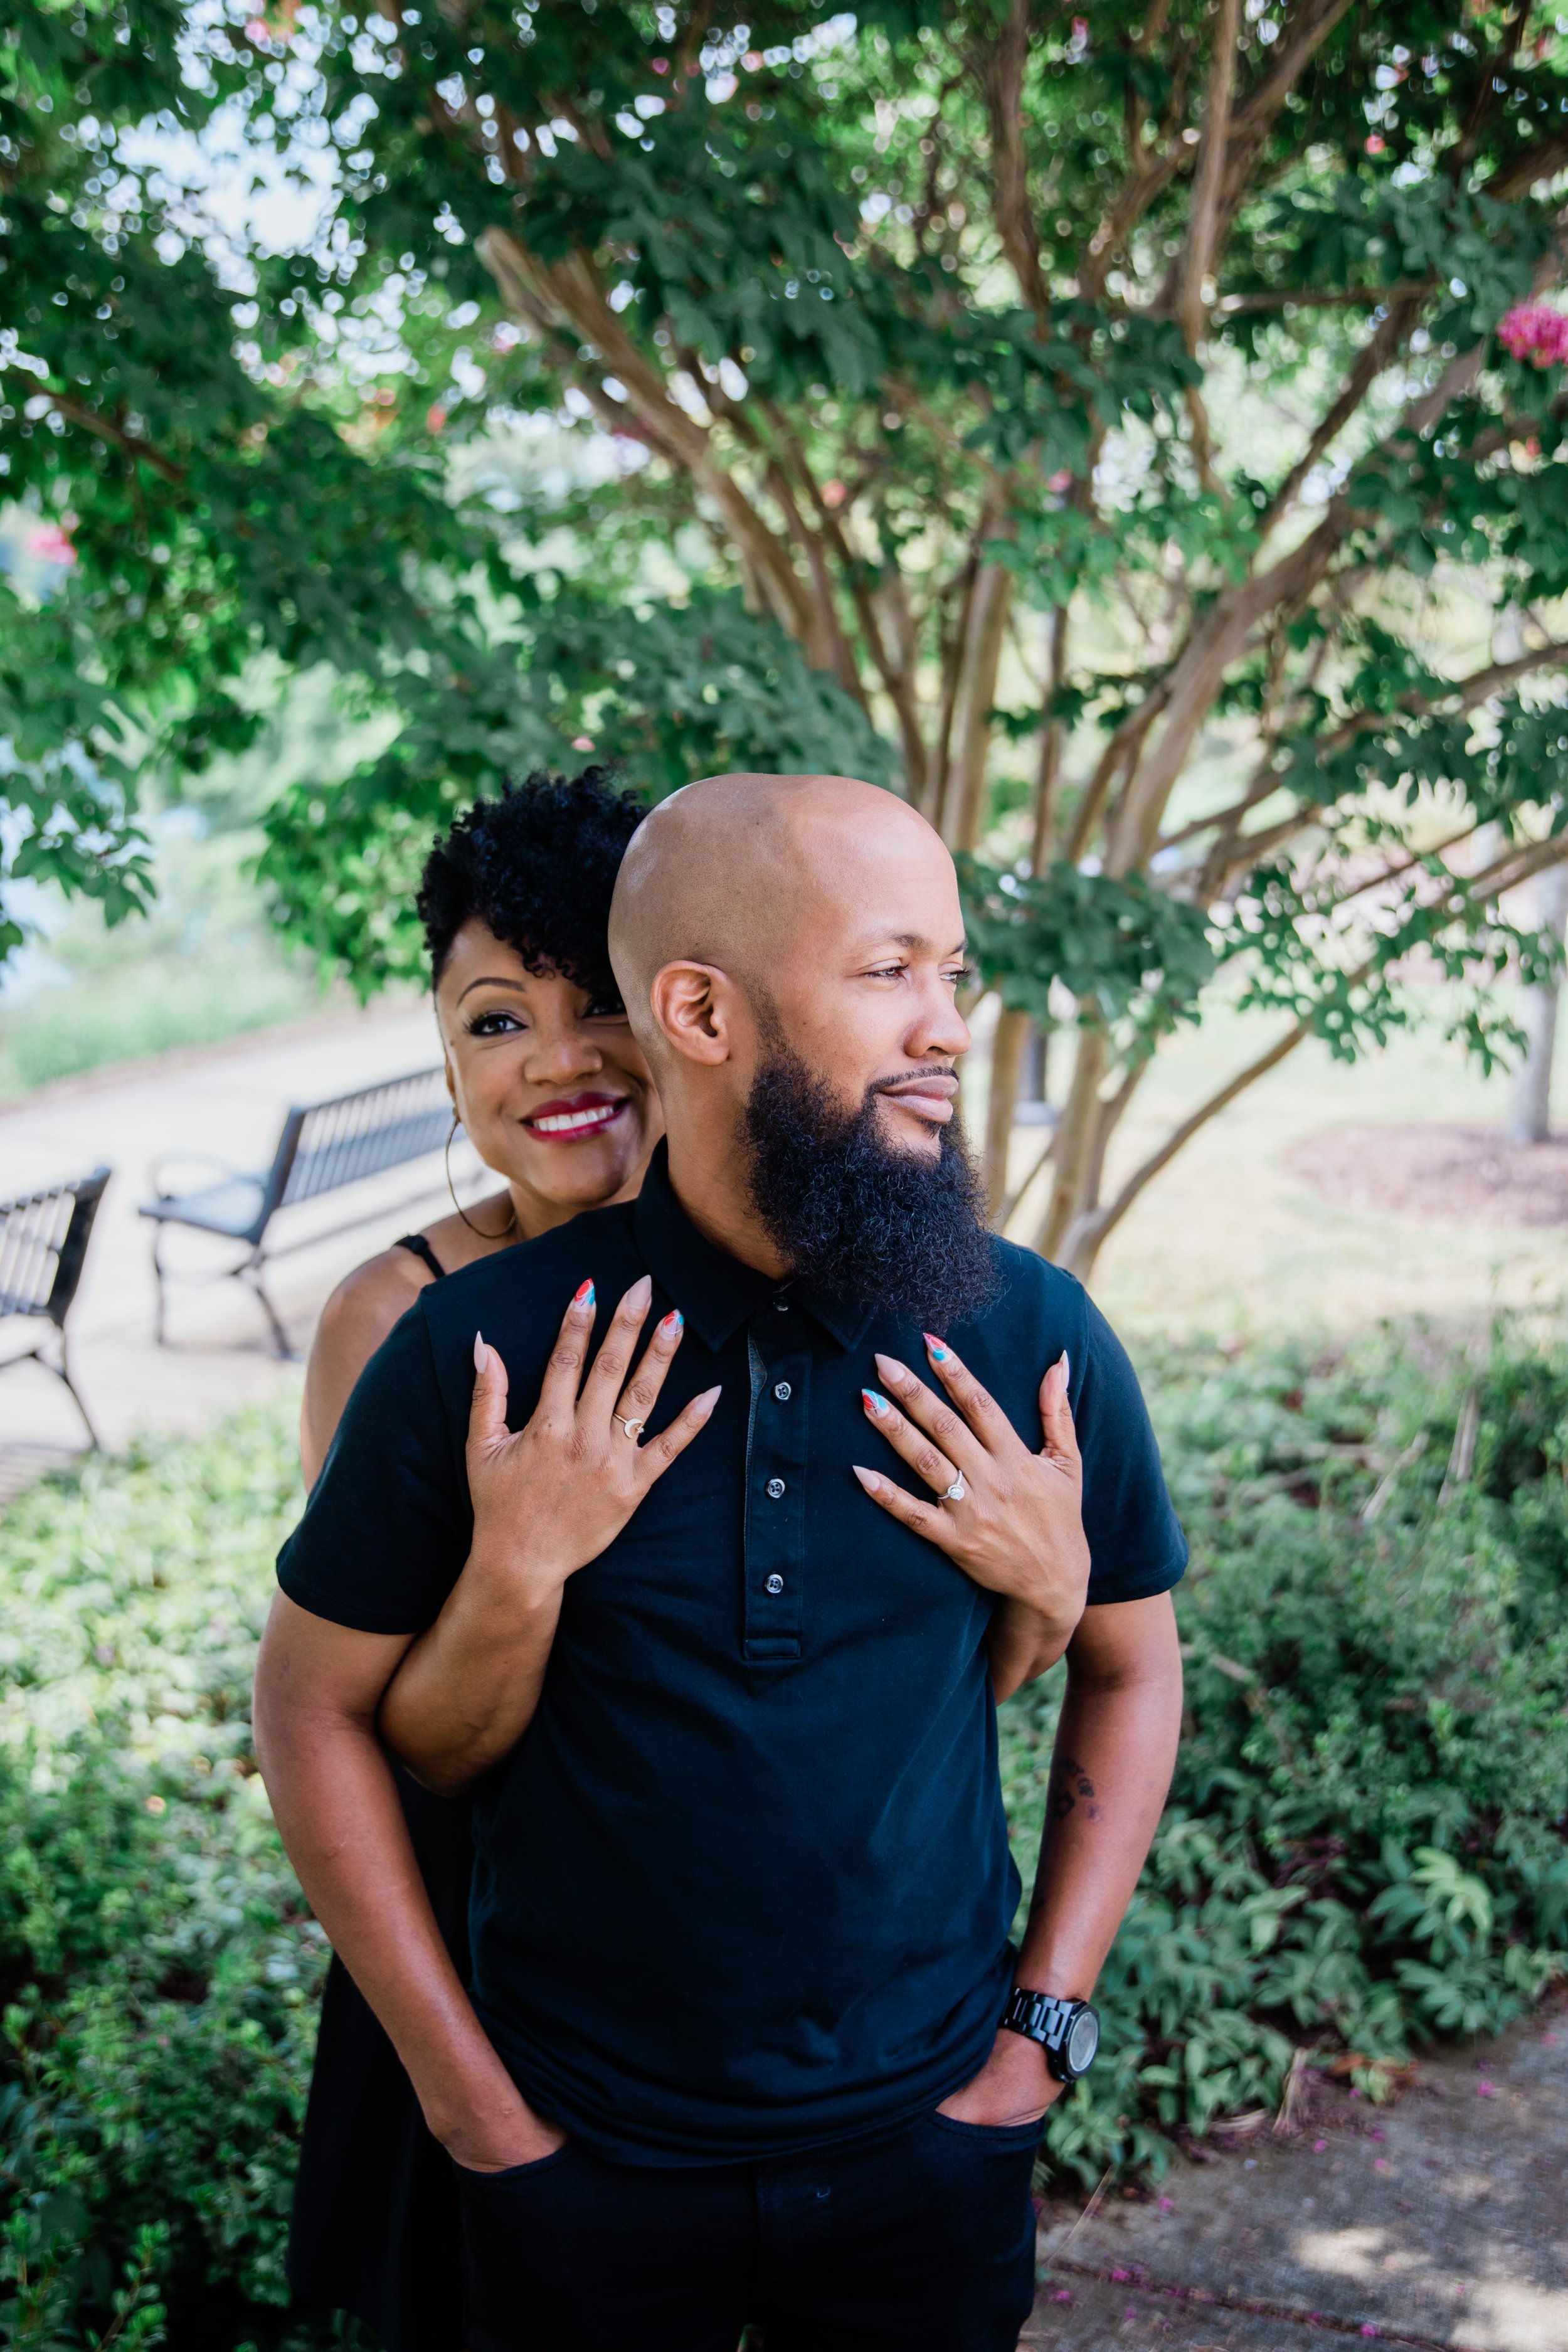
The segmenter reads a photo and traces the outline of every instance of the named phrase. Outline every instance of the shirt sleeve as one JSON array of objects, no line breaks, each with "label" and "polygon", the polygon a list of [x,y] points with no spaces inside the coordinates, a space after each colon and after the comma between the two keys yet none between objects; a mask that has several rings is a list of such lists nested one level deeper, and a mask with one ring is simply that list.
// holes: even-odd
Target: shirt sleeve
[{"label": "shirt sleeve", "polygon": [[307,1612],[353,1630],[380,1634],[419,1633],[436,1618],[471,1548],[472,1521],[465,1478],[437,1376],[426,1319],[417,1301],[372,1358],[353,1392],[302,1518],[278,1558],[280,1590]]},{"label": "shirt sleeve", "polygon": [[1184,1575],[1189,1549],[1164,1481],[1158,1446],[1134,1370],[1121,1342],[1092,1302],[1085,1297],[1084,1365],[1071,1368],[1075,1426],[1083,1464],[1083,1516],[1091,1564],[1087,1600],[1091,1606],[1150,1597],[1173,1588]]}]

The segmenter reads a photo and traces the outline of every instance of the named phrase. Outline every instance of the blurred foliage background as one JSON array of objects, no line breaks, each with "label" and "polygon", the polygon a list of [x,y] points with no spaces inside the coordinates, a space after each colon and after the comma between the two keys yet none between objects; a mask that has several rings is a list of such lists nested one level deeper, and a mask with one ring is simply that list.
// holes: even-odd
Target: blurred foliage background
[{"label": "blurred foliage background", "polygon": [[[985,1159],[994,1213],[1080,1272],[1184,1139],[1310,1037],[1353,1059],[1424,1012],[1488,1066],[1521,1045],[1504,977],[1548,982],[1558,957],[1515,888],[1568,854],[1566,423],[1558,332],[1568,49],[1550,10],[1381,0],[1226,0],[1059,17],[1026,0],[763,0],[761,5],[342,6],[293,0],[7,0],[0,9],[0,171],[6,220],[0,457],[25,557],[0,583],[5,871],[131,915],[155,889],[142,810],[275,741],[296,695],[324,679],[350,748],[276,774],[256,808],[269,919],[358,990],[416,971],[408,888],[434,825],[510,770],[607,753],[649,794],[720,766],[852,768],[908,792],[965,858],[982,979],[999,996]],[[1219,993],[1259,1018],[1254,1055],[1110,1184],[1107,1153],[1162,1045]],[[1050,1155],[1015,1171],[1011,1113],[1031,1027],[1066,1032]]]}]

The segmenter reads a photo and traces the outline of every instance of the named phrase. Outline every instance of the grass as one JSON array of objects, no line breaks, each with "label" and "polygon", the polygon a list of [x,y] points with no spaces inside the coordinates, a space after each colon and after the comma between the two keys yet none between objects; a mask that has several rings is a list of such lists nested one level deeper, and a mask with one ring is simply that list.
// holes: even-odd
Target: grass
[{"label": "grass", "polygon": [[14,1097],[43,1083],[180,1047],[212,1044],[321,1010],[323,1000],[309,964],[288,952],[270,926],[245,868],[258,839],[247,830],[200,837],[174,835],[159,844],[159,903],[152,916],[107,928],[95,905],[79,905],[48,941],[49,957],[70,974],[66,982],[40,986],[17,1003],[0,1000],[0,1098]]}]

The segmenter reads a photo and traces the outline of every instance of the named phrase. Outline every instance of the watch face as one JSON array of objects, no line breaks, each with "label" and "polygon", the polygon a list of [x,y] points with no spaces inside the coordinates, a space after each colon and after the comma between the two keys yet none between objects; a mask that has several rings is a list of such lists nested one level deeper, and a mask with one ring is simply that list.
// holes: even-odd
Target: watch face
[{"label": "watch face", "polygon": [[1086,2073],[1094,2061],[1100,2040],[1100,2026],[1098,2018],[1093,2009],[1086,2006],[1079,2011],[1068,2030],[1063,2053],[1070,2075],[1075,2078]]}]

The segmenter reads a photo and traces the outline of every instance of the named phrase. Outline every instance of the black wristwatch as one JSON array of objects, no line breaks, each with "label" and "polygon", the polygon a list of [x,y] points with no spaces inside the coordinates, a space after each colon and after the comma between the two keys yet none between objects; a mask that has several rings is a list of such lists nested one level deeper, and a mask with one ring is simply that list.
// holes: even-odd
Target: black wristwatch
[{"label": "black wristwatch", "polygon": [[1058,1997],[1016,1986],[1001,2021],[1003,2027],[1037,2042],[1046,2050],[1048,2067],[1057,2079],[1068,2084],[1085,2075],[1095,2060],[1100,2042],[1100,2022],[1097,2011],[1086,2001]]}]

